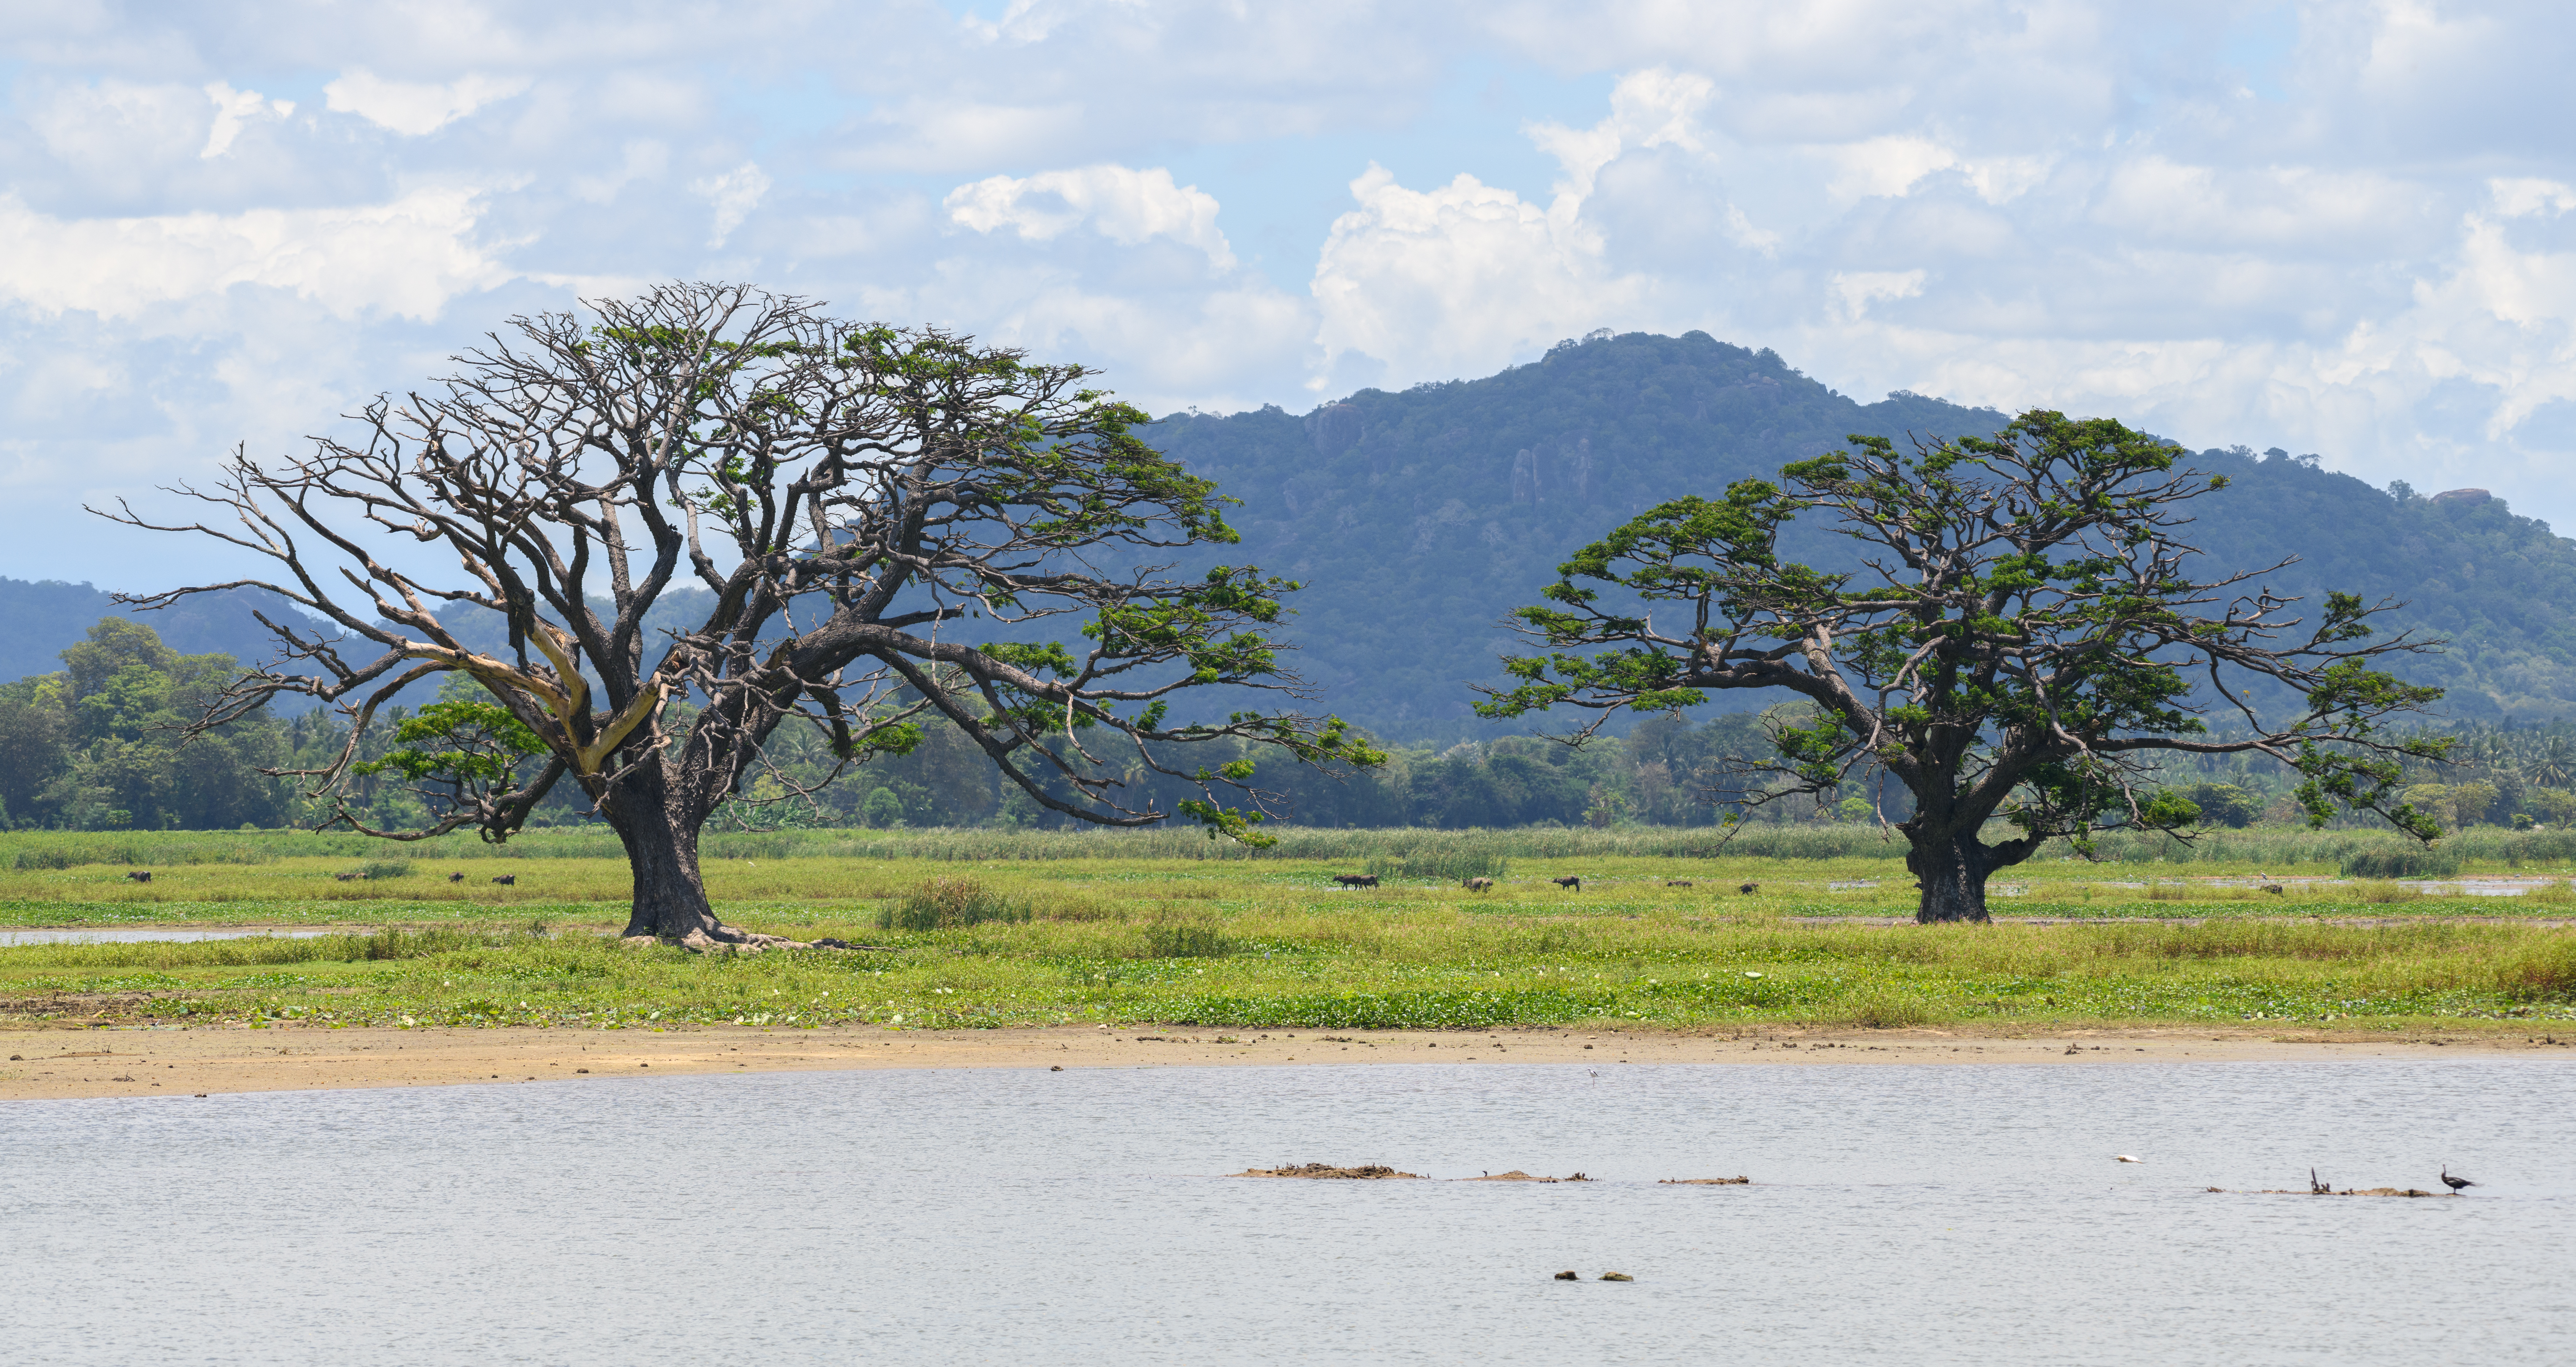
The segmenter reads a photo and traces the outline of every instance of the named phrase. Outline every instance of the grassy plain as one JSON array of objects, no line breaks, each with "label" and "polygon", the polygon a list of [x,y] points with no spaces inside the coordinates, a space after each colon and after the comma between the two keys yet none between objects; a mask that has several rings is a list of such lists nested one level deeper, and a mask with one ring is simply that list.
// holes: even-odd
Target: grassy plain
[{"label": "grassy plain", "polygon": [[[1989,1033],[2092,1025],[2279,1022],[2305,1030],[2512,1029],[2576,1016],[2576,899],[2563,874],[2520,898],[2475,898],[2336,878],[2332,864],[2133,866],[2041,862],[1998,879],[1997,926],[1870,925],[1911,914],[1911,881],[1887,858],[1678,858],[1607,852],[1513,861],[1492,893],[1398,875],[1376,890],[1341,890],[1330,879],[1354,864],[1301,859],[812,857],[788,843],[785,857],[712,857],[707,882],[727,920],[754,930],[888,947],[728,956],[619,945],[627,878],[616,859],[423,857],[365,858],[274,850],[256,861],[164,864],[143,884],[118,865],[39,860],[0,870],[0,925],[111,928],[145,925],[334,926],[333,936],[186,942],[31,944],[0,949],[0,1017],[19,1023],[188,1022],[626,1027],[728,1022],[791,1028],[863,1022],[909,1029],[1152,1022],[1220,1028],[1480,1028],[1578,1023],[1716,1031],[1784,1025],[1936,1026]],[[976,879],[1010,908],[1010,919],[916,933],[881,928],[880,917],[929,879]],[[1579,893],[1547,880],[1580,875]]]}]

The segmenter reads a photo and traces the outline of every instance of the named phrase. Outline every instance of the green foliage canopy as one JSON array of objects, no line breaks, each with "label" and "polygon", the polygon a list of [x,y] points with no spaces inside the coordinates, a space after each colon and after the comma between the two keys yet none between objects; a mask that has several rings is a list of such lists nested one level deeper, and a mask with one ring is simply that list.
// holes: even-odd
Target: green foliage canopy
[{"label": "green foliage canopy", "polygon": [[[2386,731],[2390,716],[2424,710],[2440,690],[2406,684],[2374,665],[2382,657],[2430,648],[2412,636],[2376,639],[2369,619],[2389,608],[2329,592],[2311,624],[2249,572],[2194,578],[2183,507],[2227,482],[2176,469],[2177,447],[2116,424],[2034,409],[1994,436],[1917,443],[1906,453],[1885,437],[1853,435],[1850,448],[1788,465],[1776,481],[1740,480],[1721,499],[1683,498],[1656,506],[1575,555],[1539,603],[1514,615],[1552,653],[1506,660],[1513,686],[1485,690],[1484,715],[1506,719],[1562,705],[1610,713],[1689,708],[1713,690],[1783,688],[1813,703],[1812,719],[1773,727],[1773,754],[1748,768],[1759,798],[1832,791],[1863,768],[1892,774],[1914,800],[1905,823],[1929,919],[1982,919],[1985,874],[2028,858],[2045,840],[2113,827],[2178,830],[2201,818],[2191,802],[2154,784],[2156,755],[2262,753],[2302,774],[2298,800],[2316,825],[2344,807],[2372,811],[2428,840],[2439,827],[2402,801],[2406,759],[2438,759],[2445,742]],[[1825,571],[1778,554],[1782,527],[1811,512],[1859,547],[1860,570]],[[2235,682],[2249,676],[2292,687],[2304,705],[2268,720]],[[2219,739],[2201,714],[2224,708],[2245,734]],[[1998,816],[2020,833],[1989,847],[1978,833]]]}]

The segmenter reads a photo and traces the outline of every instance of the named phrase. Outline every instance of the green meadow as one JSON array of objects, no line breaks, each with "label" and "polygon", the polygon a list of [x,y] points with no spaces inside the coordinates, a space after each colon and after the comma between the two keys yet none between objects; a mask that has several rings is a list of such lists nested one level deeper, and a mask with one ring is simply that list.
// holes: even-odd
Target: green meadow
[{"label": "green meadow", "polygon": [[[1420,832],[1325,832],[1335,849],[1244,855],[1172,838],[1033,833],[805,833],[710,838],[705,877],[726,920],[751,930],[872,947],[726,954],[620,944],[627,876],[613,845],[586,831],[575,838],[403,848],[345,838],[273,835],[0,837],[0,926],[110,929],[137,926],[330,927],[330,935],[179,942],[34,944],[0,948],[0,1015],[14,1022],[661,1027],[690,1024],[960,1028],[1087,1023],[1225,1028],[1478,1028],[1580,1024],[1701,1030],[1798,1025],[2033,1030],[2079,1026],[2279,1023],[2305,1030],[2520,1029],[2576,1018],[2576,890],[2554,849],[2465,862],[2464,878],[2524,878],[2526,896],[2467,897],[2459,884],[2342,878],[2330,834],[2248,845],[2250,859],[2039,860],[1995,879],[1996,926],[1911,926],[1912,882],[1883,848],[1818,840],[1785,855],[1584,831],[1425,839]],[[1334,874],[1377,872],[1381,887],[1345,890]]]}]

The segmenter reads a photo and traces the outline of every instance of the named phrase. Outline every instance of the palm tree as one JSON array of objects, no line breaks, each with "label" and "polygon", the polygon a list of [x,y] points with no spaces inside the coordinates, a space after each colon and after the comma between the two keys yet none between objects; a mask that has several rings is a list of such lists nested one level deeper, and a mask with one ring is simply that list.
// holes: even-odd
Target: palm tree
[{"label": "palm tree", "polygon": [[2553,736],[2523,764],[2523,775],[2527,782],[2539,787],[2565,788],[2576,782],[2576,748],[2565,736]]}]

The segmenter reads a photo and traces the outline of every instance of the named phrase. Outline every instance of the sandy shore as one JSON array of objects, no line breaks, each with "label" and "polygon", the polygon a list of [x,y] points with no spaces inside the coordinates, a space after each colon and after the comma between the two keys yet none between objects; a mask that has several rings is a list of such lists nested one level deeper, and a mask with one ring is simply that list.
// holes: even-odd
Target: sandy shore
[{"label": "sandy shore", "polygon": [[2576,1057],[2576,1035],[2324,1039],[2175,1029],[2004,1037],[1925,1031],[1774,1032],[1736,1037],[1605,1031],[1390,1032],[1045,1029],[933,1032],[860,1027],[778,1031],[736,1026],[669,1030],[176,1028],[135,1027],[0,1032],[0,1100],[602,1080],[619,1077],[887,1068],[1094,1068],[1444,1064],[1595,1064],[1723,1063],[1804,1066],[1973,1063],[2108,1066],[2128,1063]]}]

